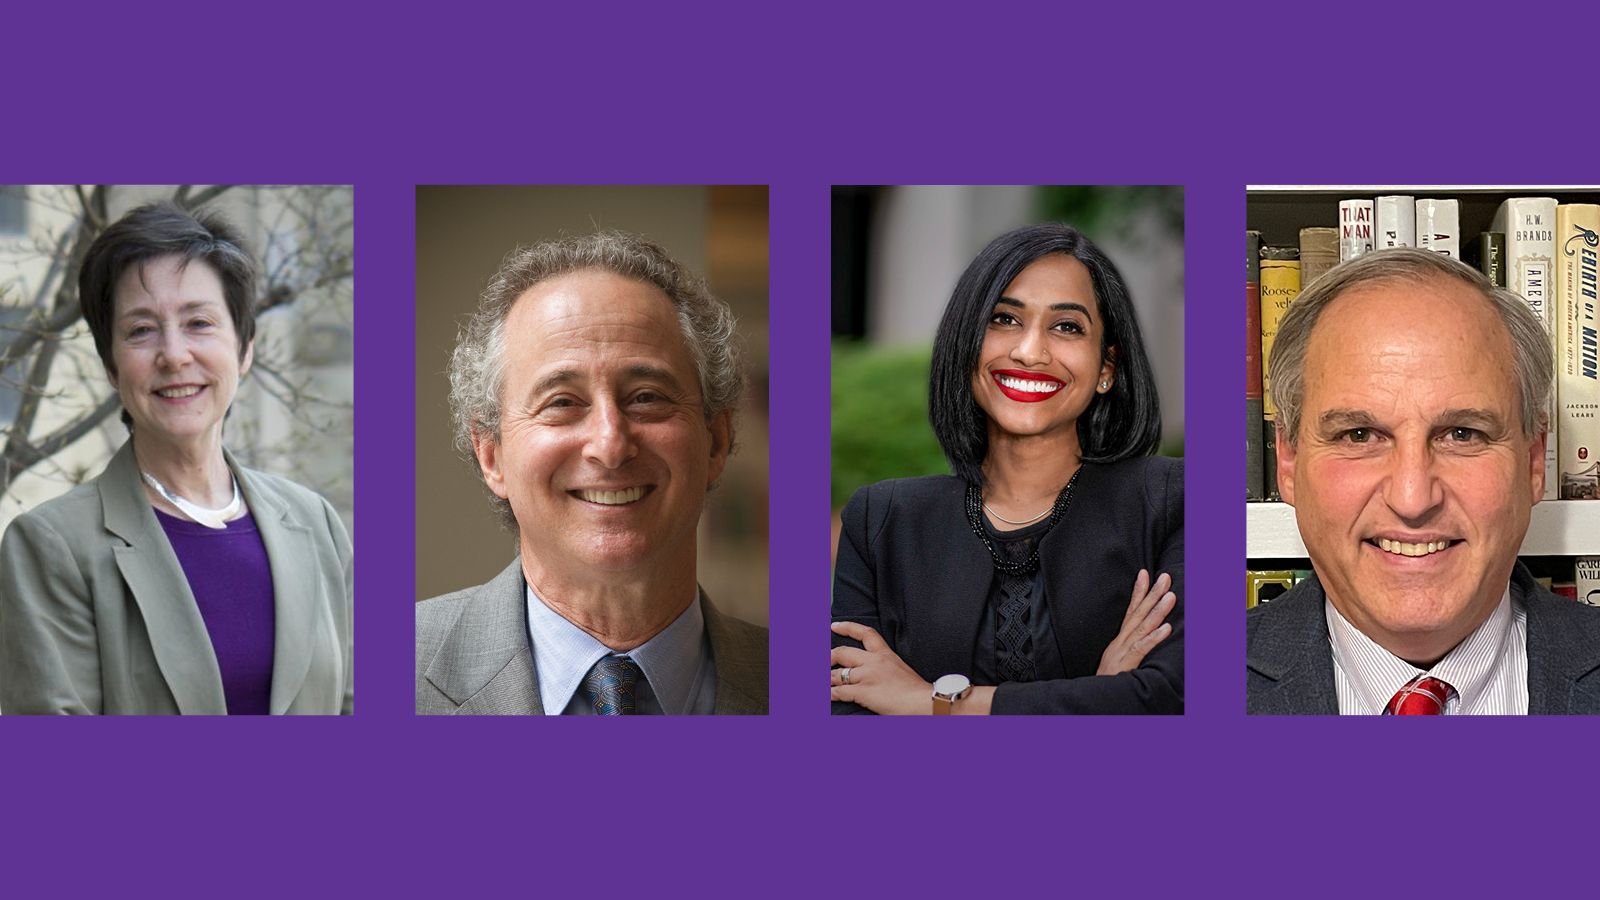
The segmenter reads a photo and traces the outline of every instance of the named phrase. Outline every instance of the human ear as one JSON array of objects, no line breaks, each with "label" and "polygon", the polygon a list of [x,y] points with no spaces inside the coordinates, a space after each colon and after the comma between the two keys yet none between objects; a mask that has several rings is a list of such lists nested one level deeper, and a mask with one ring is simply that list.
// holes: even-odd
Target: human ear
[{"label": "human ear", "polygon": [[1284,502],[1292,506],[1294,505],[1295,462],[1297,457],[1297,448],[1280,424],[1275,424],[1276,440],[1277,484],[1281,496]]},{"label": "human ear", "polygon": [[1530,485],[1532,502],[1536,504],[1543,498],[1545,481],[1547,477],[1545,452],[1550,433],[1542,428],[1536,437],[1530,442],[1529,451]]},{"label": "human ear", "polygon": [[731,449],[733,437],[732,412],[724,411],[716,416],[708,423],[711,439],[710,455],[708,469],[707,487],[716,482],[724,470]]},{"label": "human ear", "polygon": [[508,499],[504,477],[499,465],[498,454],[498,442],[494,437],[474,428],[472,432],[472,441],[474,454],[478,462],[485,483],[494,494],[502,499]]},{"label": "human ear", "polygon": [[1107,393],[1115,382],[1117,349],[1115,346],[1109,346],[1105,352],[1096,389],[1101,393]]}]

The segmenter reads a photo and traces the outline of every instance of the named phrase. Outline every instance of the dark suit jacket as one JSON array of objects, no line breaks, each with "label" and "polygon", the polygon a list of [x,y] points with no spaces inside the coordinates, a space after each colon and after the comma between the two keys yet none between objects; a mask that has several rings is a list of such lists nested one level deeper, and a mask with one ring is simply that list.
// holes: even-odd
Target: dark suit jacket
[{"label": "dark suit jacket", "polygon": [[[1171,458],[1140,458],[1107,465],[1086,464],[1078,478],[1070,508],[1041,544],[1041,565],[1055,636],[1069,678],[998,686],[992,713],[1181,713],[1183,708],[1183,464]],[[970,530],[964,503],[966,482],[949,475],[886,481],[859,489],[846,506],[835,572],[833,619],[859,622],[877,630],[893,650],[924,679],[973,672],[975,644],[995,568],[988,550]],[[1167,619],[1174,631],[1134,671],[1108,677],[1095,677],[1101,654],[1118,633],[1139,568],[1171,574],[1179,602]],[[834,713],[865,712],[855,704],[834,703]],[[835,634],[834,645],[859,645]]]},{"label": "dark suit jacket", "polygon": [[[1277,598],[1250,611],[1247,617],[1247,713],[1254,715],[1335,715],[1339,714],[1329,633],[1324,609],[1325,593],[1315,576]],[[1527,639],[1529,714],[1538,715],[1600,714],[1600,608],[1589,607],[1544,591],[1520,562],[1513,571],[1511,591],[1514,602],[1520,602],[1527,611]]]},{"label": "dark suit jacket", "polygon": [[[426,600],[416,605],[416,712],[420,715],[543,715],[537,673],[527,631],[525,580],[519,558],[493,580],[481,586]],[[716,672],[714,715],[765,715],[768,710],[768,630],[721,614],[702,593],[700,599]]]}]

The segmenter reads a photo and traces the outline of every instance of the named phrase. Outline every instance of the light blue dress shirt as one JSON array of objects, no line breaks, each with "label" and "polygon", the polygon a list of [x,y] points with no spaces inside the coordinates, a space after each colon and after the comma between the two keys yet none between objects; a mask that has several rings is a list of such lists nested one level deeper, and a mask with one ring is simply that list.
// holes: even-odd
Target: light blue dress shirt
[{"label": "light blue dress shirt", "polygon": [[584,677],[603,656],[610,654],[632,658],[646,678],[635,690],[635,706],[638,714],[710,715],[715,705],[715,669],[698,596],[673,622],[642,645],[619,655],[547,606],[528,585],[527,590],[528,620],[542,705],[546,715],[594,715],[589,699],[581,689]]}]

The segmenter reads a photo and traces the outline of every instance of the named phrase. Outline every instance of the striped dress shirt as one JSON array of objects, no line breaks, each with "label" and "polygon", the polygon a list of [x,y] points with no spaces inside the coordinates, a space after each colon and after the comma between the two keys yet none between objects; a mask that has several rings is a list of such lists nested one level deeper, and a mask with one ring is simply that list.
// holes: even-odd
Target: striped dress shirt
[{"label": "striped dress shirt", "polygon": [[1445,715],[1527,715],[1529,705],[1526,610],[1512,602],[1509,587],[1487,620],[1429,670],[1422,670],[1388,652],[1356,628],[1326,600],[1325,607],[1335,673],[1337,700],[1341,715],[1380,715],[1397,690],[1418,675],[1426,674],[1441,679],[1456,689],[1457,695],[1446,706]]}]

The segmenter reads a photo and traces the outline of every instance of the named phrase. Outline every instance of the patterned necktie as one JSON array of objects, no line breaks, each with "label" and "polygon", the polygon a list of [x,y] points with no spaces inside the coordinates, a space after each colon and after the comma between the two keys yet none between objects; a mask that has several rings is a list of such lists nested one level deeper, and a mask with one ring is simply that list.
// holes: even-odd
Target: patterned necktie
[{"label": "patterned necktie", "polygon": [[635,715],[635,687],[642,673],[638,665],[628,657],[608,655],[601,658],[591,669],[584,679],[583,686],[589,697],[596,715]]},{"label": "patterned necktie", "polygon": [[1444,681],[1427,675],[1419,675],[1400,688],[1385,708],[1383,715],[1443,715],[1447,702],[1457,696],[1455,689]]}]

